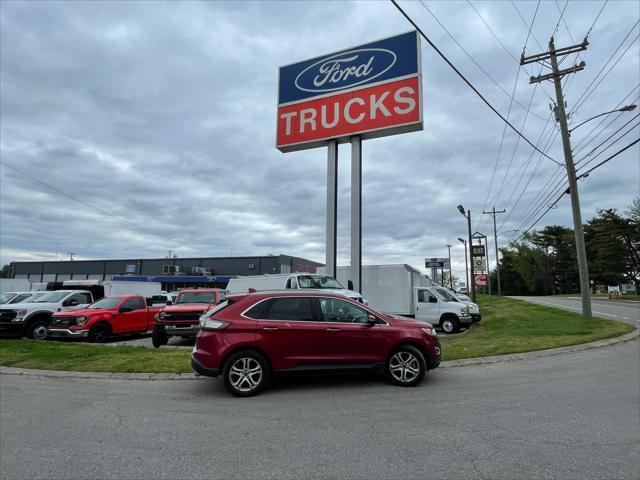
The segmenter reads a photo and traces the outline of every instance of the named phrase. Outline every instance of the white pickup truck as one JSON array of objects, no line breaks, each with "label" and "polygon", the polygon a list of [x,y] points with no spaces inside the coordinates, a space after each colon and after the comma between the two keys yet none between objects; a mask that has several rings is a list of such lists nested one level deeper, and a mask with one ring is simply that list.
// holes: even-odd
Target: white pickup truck
[{"label": "white pickup truck", "polygon": [[322,289],[328,293],[332,293],[344,296],[361,303],[367,303],[360,293],[346,289],[335,279],[329,276],[312,273],[293,273],[289,274],[269,274],[253,276],[236,277],[231,279],[227,286],[227,293],[231,294],[240,293],[245,293],[251,289],[256,291],[294,289]]},{"label": "white pickup truck", "polygon": [[81,290],[60,290],[50,292],[37,298],[34,302],[3,305],[0,309],[0,334],[17,335],[35,339],[45,339],[48,334],[48,329],[53,313],[69,310],[83,308],[93,303],[93,297],[89,291]]}]

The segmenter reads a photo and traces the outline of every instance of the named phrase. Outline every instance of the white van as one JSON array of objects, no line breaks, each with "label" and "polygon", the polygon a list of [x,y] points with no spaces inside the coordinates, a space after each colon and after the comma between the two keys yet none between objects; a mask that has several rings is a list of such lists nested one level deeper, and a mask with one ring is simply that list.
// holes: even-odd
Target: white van
[{"label": "white van", "polygon": [[291,274],[269,274],[253,276],[248,276],[232,278],[227,285],[227,294],[245,293],[251,290],[259,291],[270,290],[299,289],[323,289],[330,293],[338,294],[357,301],[361,303],[366,303],[358,292],[345,289],[337,280],[329,276],[310,273],[295,273]]},{"label": "white van", "polygon": [[415,313],[415,319],[428,322],[439,327],[446,333],[455,333],[464,325],[468,326],[472,323],[472,319],[469,306],[465,303],[460,301],[449,292],[446,288],[439,286],[432,286],[430,287],[419,287],[414,289]]}]

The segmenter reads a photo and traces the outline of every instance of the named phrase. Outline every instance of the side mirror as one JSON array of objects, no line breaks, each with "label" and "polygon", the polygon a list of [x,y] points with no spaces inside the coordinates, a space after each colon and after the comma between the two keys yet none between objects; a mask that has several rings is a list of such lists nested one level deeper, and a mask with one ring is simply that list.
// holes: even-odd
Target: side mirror
[{"label": "side mirror", "polygon": [[172,300],[167,300],[166,303],[166,305],[171,305],[173,304]]},{"label": "side mirror", "polygon": [[367,324],[370,326],[372,326],[376,324],[377,322],[377,318],[375,315],[371,314],[369,314],[367,318]]},{"label": "side mirror", "polygon": [[438,303],[438,301],[436,297],[432,296],[430,296],[429,299],[429,303]]},{"label": "side mirror", "polygon": [[63,305],[66,306],[75,306],[79,305],[78,301],[74,299],[70,299],[70,300],[65,301]]}]

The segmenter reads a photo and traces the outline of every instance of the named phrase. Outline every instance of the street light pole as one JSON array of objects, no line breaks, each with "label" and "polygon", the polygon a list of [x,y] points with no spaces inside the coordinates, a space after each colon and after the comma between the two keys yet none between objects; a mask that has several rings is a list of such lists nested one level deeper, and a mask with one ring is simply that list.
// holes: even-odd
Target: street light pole
[{"label": "street light pole", "polygon": [[449,244],[447,244],[448,251],[449,267],[449,278],[450,288],[453,289],[452,271],[451,264],[451,245]]},{"label": "street light pole", "polygon": [[459,241],[464,244],[465,260],[466,283],[467,290],[468,289],[470,288],[469,279],[468,259],[467,258],[467,241],[461,238],[458,238]]},{"label": "street light pole", "polygon": [[[467,219],[468,231],[468,241],[469,249],[473,248],[472,247],[472,243],[471,220],[471,213],[468,209],[466,214],[463,206],[458,204],[457,208],[460,213]],[[473,302],[476,302],[475,281],[474,276],[473,257],[470,250],[469,254],[470,260],[470,275],[471,297]]]}]

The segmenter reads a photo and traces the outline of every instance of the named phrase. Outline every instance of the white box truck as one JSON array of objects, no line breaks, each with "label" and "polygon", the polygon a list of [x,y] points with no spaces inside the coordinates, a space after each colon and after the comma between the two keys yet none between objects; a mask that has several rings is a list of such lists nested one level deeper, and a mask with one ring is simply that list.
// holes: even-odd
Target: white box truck
[{"label": "white box truck", "polygon": [[9,292],[27,292],[32,290],[32,285],[31,280],[27,279],[2,278],[0,281],[0,293]]},{"label": "white box truck", "polygon": [[140,295],[148,298],[153,296],[160,295],[162,293],[162,284],[158,282],[130,281],[119,281],[111,280],[102,282],[104,289],[104,296],[123,295]]},{"label": "white box truck", "polygon": [[342,295],[364,304],[363,296],[359,293],[344,288],[343,285],[331,277],[324,275],[309,273],[293,273],[291,274],[271,274],[237,277],[230,279],[226,290],[228,294],[245,293],[251,290],[259,291],[270,290],[280,290],[305,288],[326,290],[327,292]]},{"label": "white box truck", "polygon": [[[413,317],[417,320],[426,321],[441,328],[447,333],[453,333],[459,330],[461,326],[470,324],[472,320],[469,306],[454,297],[441,287],[433,285],[431,279],[416,269],[406,264],[395,264],[391,265],[368,265],[362,267],[362,294],[367,300],[370,307],[389,314]],[[351,277],[351,266],[338,266],[337,271],[337,278],[341,283],[349,284]]]}]

